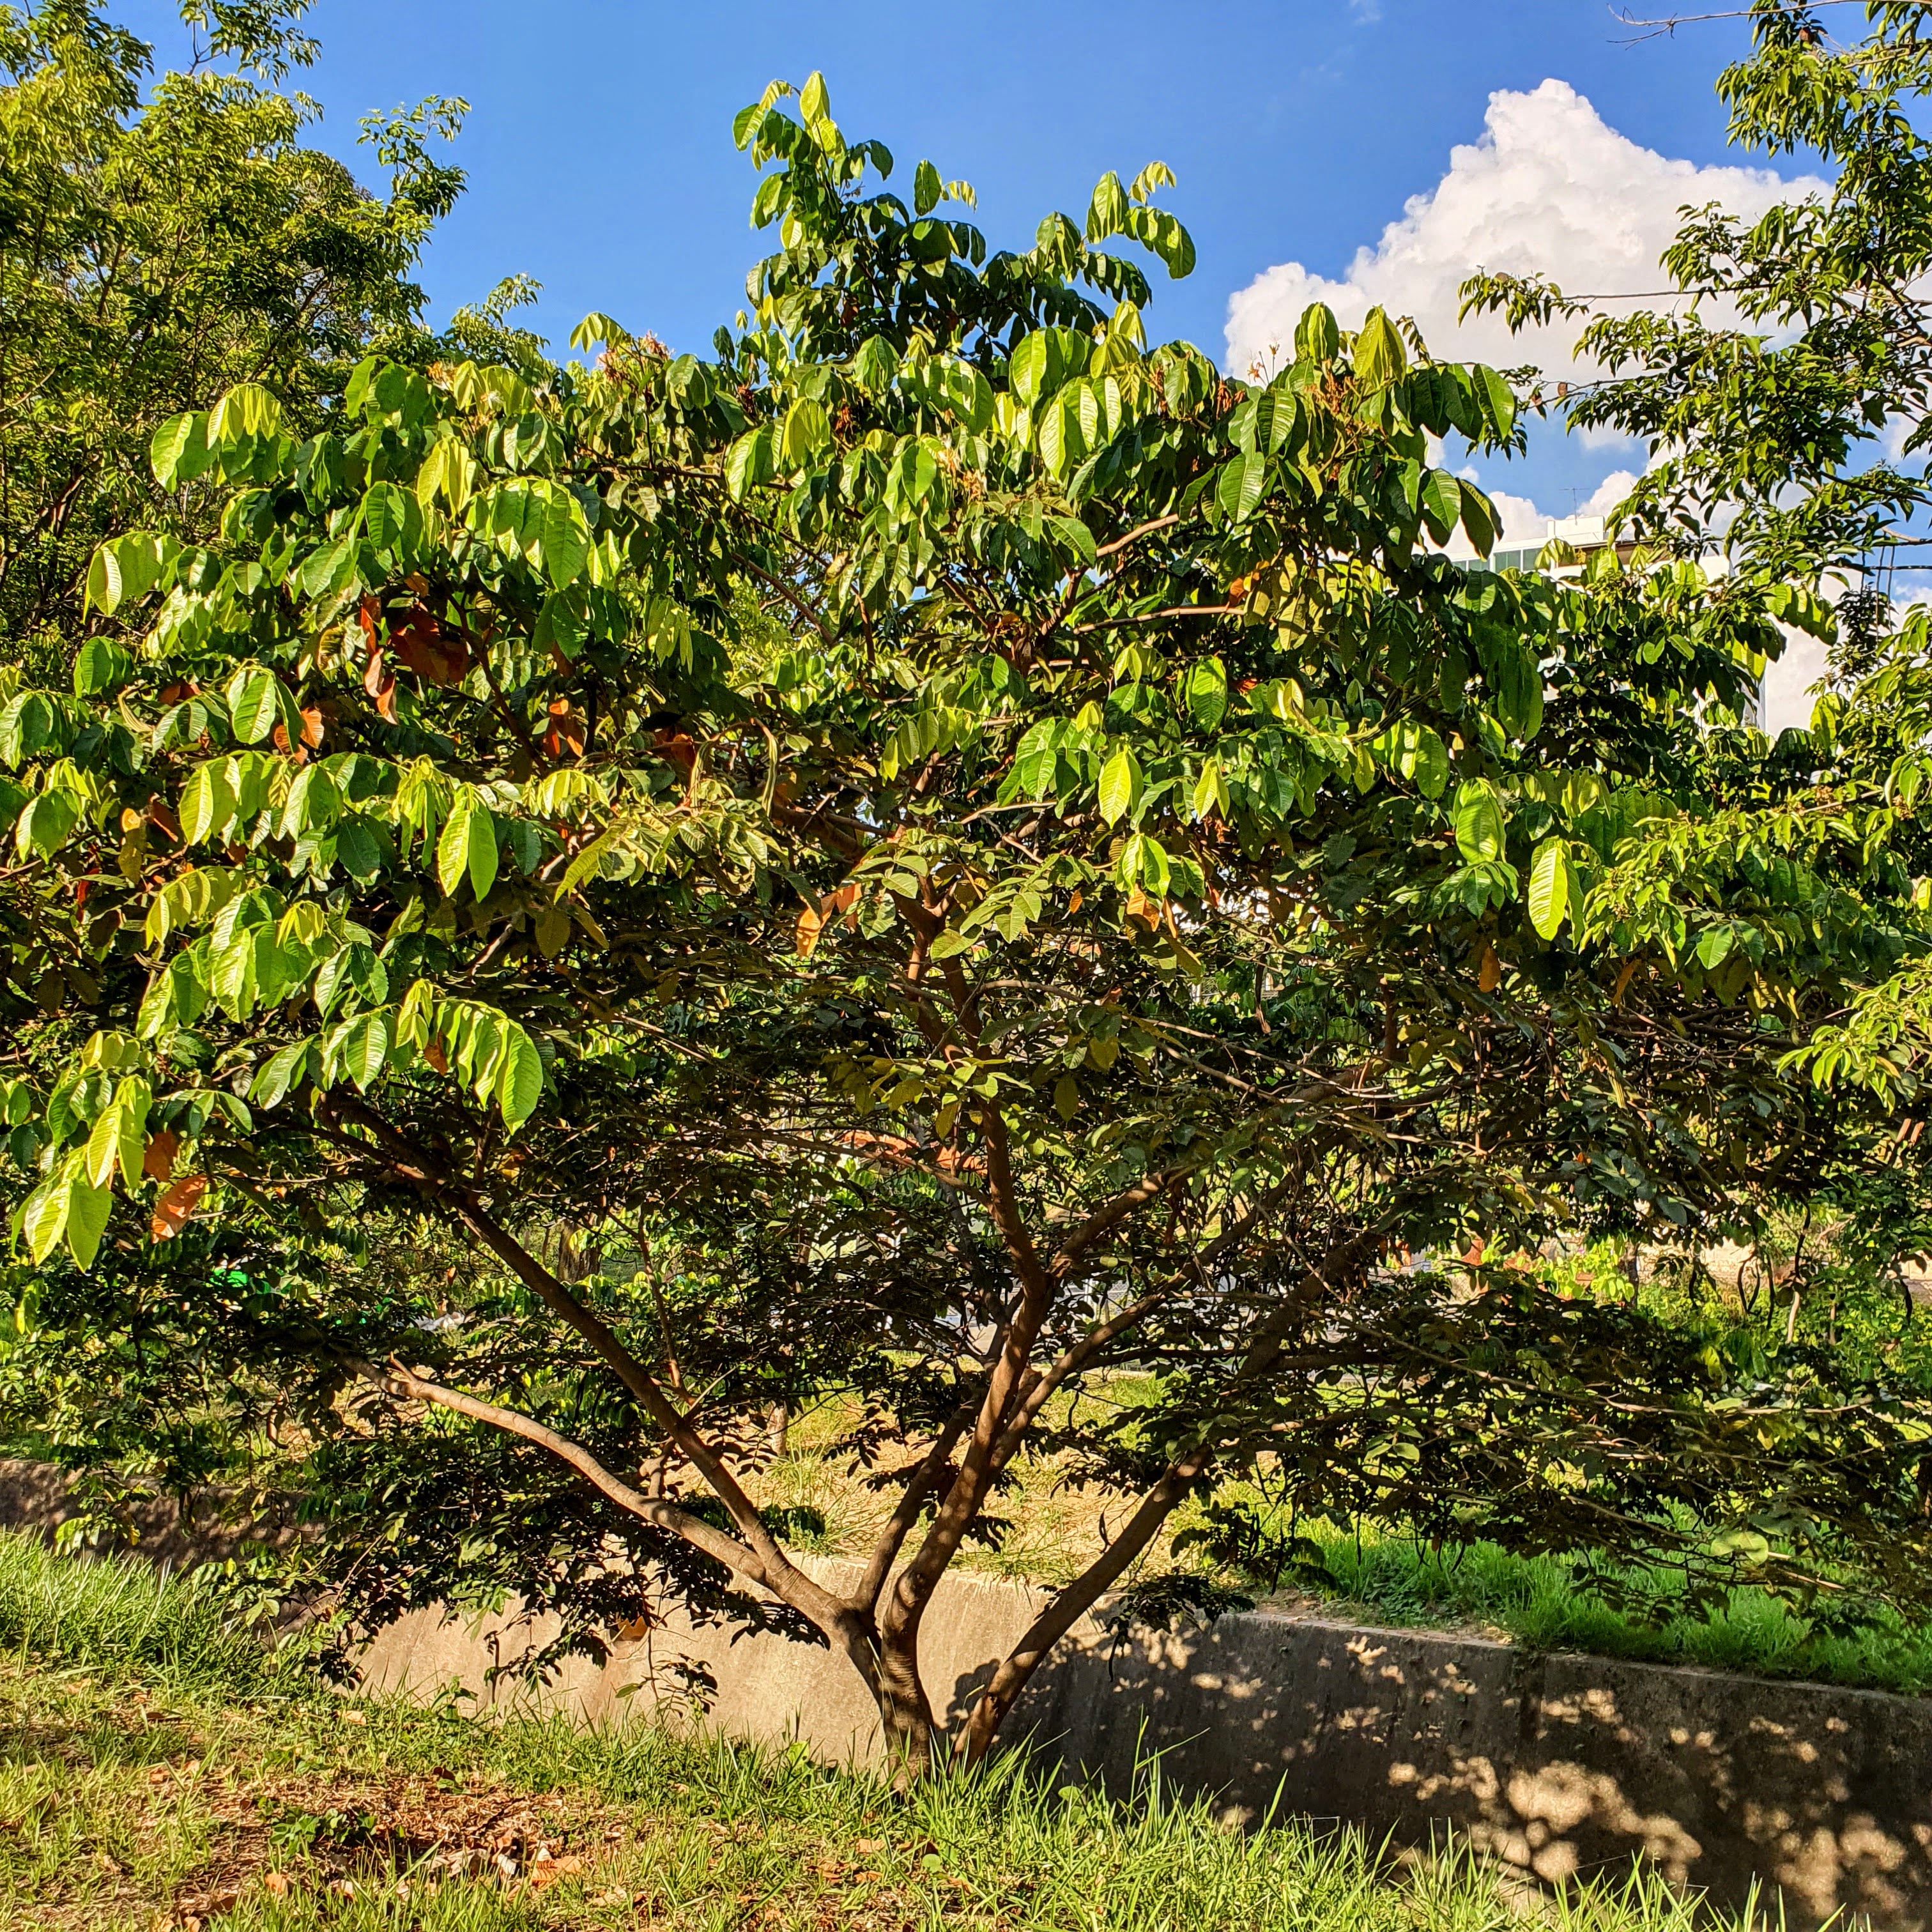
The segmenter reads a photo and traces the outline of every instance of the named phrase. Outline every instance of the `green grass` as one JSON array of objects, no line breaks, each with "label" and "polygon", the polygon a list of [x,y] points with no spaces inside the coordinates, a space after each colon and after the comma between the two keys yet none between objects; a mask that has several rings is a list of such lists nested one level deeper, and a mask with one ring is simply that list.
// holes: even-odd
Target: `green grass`
[{"label": "green grass", "polygon": [[0,1532],[0,1648],[22,1663],[114,1667],[172,1689],[268,1692],[292,1681],[299,1666],[292,1651],[273,1654],[252,1634],[234,1628],[229,1602],[212,1576],[172,1576],[136,1558],[117,1556],[83,1562],[57,1554],[36,1537]]},{"label": "green grass", "polygon": [[1714,1614],[1670,1609],[1686,1594],[1681,1574],[1660,1569],[1614,1573],[1659,1607],[1654,1621],[1610,1601],[1564,1558],[1518,1556],[1485,1542],[1435,1552],[1404,1537],[1366,1526],[1360,1539],[1333,1530],[1314,1539],[1323,1544],[1329,1581],[1316,1589],[1336,1612],[1379,1624],[1413,1626],[1473,1625],[1493,1630],[1527,1647],[1695,1665],[1915,1694],[1932,1689],[1932,1634],[1882,1611],[1857,1632],[1843,1636],[1822,1630],[1784,1604],[1749,1586],[1735,1588]]},{"label": "green grass", "polygon": [[1289,1822],[1244,1834],[1149,1785],[1130,1803],[1030,1778],[1017,1758],[974,1775],[935,1780],[901,1802],[871,1778],[814,1766],[800,1750],[760,1750],[637,1724],[584,1730],[553,1719],[476,1720],[455,1707],[344,1702],[222,1628],[205,1590],[118,1564],[79,1564],[15,1535],[0,1541],[0,1923],[56,1929],[199,1925],[208,1932],[719,1932],[742,1927],[790,1932],[985,1928],[987,1932],[1130,1932],[1180,1927],[1222,1932],[1502,1932],[1530,1923],[1568,1932],[1690,1932],[1694,1924],[1734,1925],[1636,1877],[1526,1904],[1503,1874],[1454,1847],[1402,1868],[1356,1836],[1315,1837]]}]

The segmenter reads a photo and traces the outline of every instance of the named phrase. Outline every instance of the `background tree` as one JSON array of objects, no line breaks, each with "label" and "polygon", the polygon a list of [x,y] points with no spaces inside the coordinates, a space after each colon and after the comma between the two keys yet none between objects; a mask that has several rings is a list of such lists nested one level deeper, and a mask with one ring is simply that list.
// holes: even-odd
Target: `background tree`
[{"label": "background tree", "polygon": [[82,630],[81,590],[88,560],[104,535],[137,524],[172,528],[188,506],[156,483],[147,457],[157,424],[244,380],[266,385],[303,434],[319,426],[348,372],[371,342],[418,334],[422,292],[409,278],[421,243],[461,188],[460,172],[432,158],[428,137],[454,131],[464,104],[439,100],[365,126],[392,182],[386,199],[372,198],[339,163],[300,142],[314,104],[276,85],[314,52],[297,24],[307,3],[183,7],[202,53],[193,71],[169,73],[144,92],[152,50],[87,0],[49,0],[34,8],[0,8],[0,634],[9,661],[60,663]]},{"label": "background tree", "polygon": [[1743,578],[1823,590],[1836,602],[1825,676],[1808,729],[1787,730],[1767,756],[1726,757],[1723,740],[1702,742],[1711,784],[1748,825],[1804,810],[1831,814],[1847,806],[1891,813],[1898,971],[1858,976],[1786,1062],[1822,1090],[1857,1089],[1904,1114],[1879,1141],[1853,1131],[1828,1181],[1811,1178],[1819,1208],[1844,1216],[1850,1242],[1881,1274],[1928,1246],[1932,1199],[1920,1167],[1919,1084],[1932,1026],[1932,979],[1922,932],[1932,854],[1916,810],[1932,766],[1932,661],[1921,601],[1894,602],[1892,574],[1924,548],[1932,364],[1925,276],[1932,260],[1932,148],[1919,129],[1932,72],[1924,8],[1879,1],[1865,8],[1863,38],[1837,38],[1838,15],[1779,0],[1754,0],[1754,52],[1719,78],[1734,142],[1772,154],[1808,153],[1832,186],[1777,206],[1750,225],[1715,207],[1690,210],[1663,265],[1690,301],[1668,312],[1597,313],[1544,278],[1478,275],[1464,289],[1466,308],[1502,311],[1514,325],[1562,316],[1582,322],[1578,346],[1608,370],[1603,380],[1572,386],[1561,410],[1569,424],[1643,439],[1652,460],[1617,518],[1622,529],[1659,553],[1723,562]]},{"label": "background tree", "polygon": [[[817,1633],[860,1672],[908,1775],[930,1762],[937,1721],[917,1673],[921,1617],[1032,1442],[1140,1490],[1134,1512],[970,1701],[954,1745],[980,1754],[1051,1644],[1152,1544],[1184,1497],[1259,1469],[1294,1508],[1377,1507],[1534,1547],[1636,1549],[1802,1591],[1923,1587],[1918,1408],[1812,1350],[1768,1352],[1474,1267],[1474,1287],[1390,1265],[1432,1247],[1510,1254],[1558,1228],[1730,1226],[1837,1147],[1840,1124],[1779,1062],[1900,946],[1895,809],[1855,800],[1738,814],[1711,785],[1700,718],[1735,714],[1779,616],[1822,625],[1816,601],[1776,578],[1598,566],[1583,584],[1460,572],[1438,548],[1458,524],[1486,550],[1494,512],[1429,452],[1431,436],[1509,446],[1516,403],[1494,371],[1435,363],[1378,312],[1352,336],[1316,307],[1268,385],[1228,383],[1189,346],[1144,346],[1143,250],[1172,274],[1192,260],[1156,164],[1001,254],[956,213],[971,192],[922,161],[902,200],[882,146],[844,139],[817,76],[739,117],[781,248],[750,278],[752,319],[701,362],[590,317],[594,368],[365,360],[336,428],[302,438],[269,389],[246,382],[156,430],[151,462],[211,536],[128,530],[95,551],[68,692],[16,681],[4,703],[11,1148],[26,1180],[14,1224],[41,1281],[22,1326],[112,1319],[164,1284],[167,1348],[202,1347],[280,1392],[257,1425],[306,1431],[351,1614],[514,1586],[586,1644],[667,1587]],[[868,1563],[830,1583],[796,1562],[744,1484],[768,1402],[815,1388],[846,1393],[893,1506]],[[358,1268],[373,1229],[428,1216],[471,1251],[460,1280]],[[1132,1368],[1154,1392],[1116,1422],[1055,1402]],[[217,1216],[231,1277],[209,1290],[196,1219]]]}]

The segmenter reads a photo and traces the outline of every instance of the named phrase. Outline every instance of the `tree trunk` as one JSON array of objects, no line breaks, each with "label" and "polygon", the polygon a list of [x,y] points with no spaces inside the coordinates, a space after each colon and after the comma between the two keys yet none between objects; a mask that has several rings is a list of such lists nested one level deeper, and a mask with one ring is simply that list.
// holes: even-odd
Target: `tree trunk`
[{"label": "tree trunk", "polygon": [[929,1774],[934,1766],[934,1718],[918,1673],[916,1630],[910,1642],[892,1642],[881,1649],[874,1692],[895,1790],[904,1791]]}]

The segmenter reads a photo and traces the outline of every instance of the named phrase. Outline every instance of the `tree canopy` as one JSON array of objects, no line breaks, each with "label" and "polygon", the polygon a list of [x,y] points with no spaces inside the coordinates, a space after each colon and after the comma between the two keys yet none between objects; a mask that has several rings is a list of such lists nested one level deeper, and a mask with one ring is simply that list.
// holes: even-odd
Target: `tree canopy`
[{"label": "tree canopy", "polygon": [[[111,1336],[122,1386],[147,1392],[179,1361],[244,1390],[250,1424],[305,1454],[351,1618],[512,1587],[588,1645],[673,1590],[706,1612],[772,1619],[838,1647],[864,1678],[910,1774],[934,1749],[918,1633],[933,1590],[1034,1444],[1139,1494],[1134,1512],[980,1690],[953,1748],[980,1754],[1051,1644],[1154,1544],[1182,1500],[1258,1471],[1296,1511],[1381,1511],[1438,1534],[1664,1553],[1714,1579],[1749,1574],[1820,1600],[1854,1576],[1903,1600],[1924,1588],[1920,1398],[1816,1348],[1556,1292],[1505,1260],[1580,1228],[1696,1244],[1844,1166],[1871,1167],[1889,1096],[1813,1082],[1791,1060],[1919,946],[1908,812],[1859,788],[1766,788],[1768,749],[1738,720],[1780,622],[1832,631],[1832,613],[1781,553],[1720,573],[1654,551],[1548,574],[1464,570],[1442,550],[1457,527],[1486,556],[1498,519],[1447,452],[1517,446],[1521,402],[1497,371],[1447,362],[1379,310],[1353,332],[1311,308],[1284,367],[1250,384],[1144,331],[1157,284],[1193,262],[1158,162],[999,253],[970,221],[970,188],[842,132],[818,75],[738,116],[772,252],[704,357],[592,315],[572,338],[585,363],[374,352],[334,390],[242,380],[155,425],[147,454],[159,505],[93,551],[64,688],[10,672],[0,712],[7,1076],[26,1372],[84,1412],[74,1338]],[[848,1584],[801,1566],[746,1490],[765,1405],[836,1388],[856,1405],[850,1444],[893,1502],[878,1545]],[[1152,1394],[1084,1421],[1064,1400],[1132,1370]],[[440,1280],[392,1232],[437,1227]],[[1226,1508],[1210,1517],[1230,1548],[1257,1528]]]}]

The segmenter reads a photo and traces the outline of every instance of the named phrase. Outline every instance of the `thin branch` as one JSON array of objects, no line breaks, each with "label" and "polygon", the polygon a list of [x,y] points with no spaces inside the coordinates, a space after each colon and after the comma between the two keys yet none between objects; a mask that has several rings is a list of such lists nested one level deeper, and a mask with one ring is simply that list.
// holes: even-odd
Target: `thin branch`
[{"label": "thin branch", "polygon": [[677,1536],[756,1585],[769,1587],[771,1580],[756,1553],[729,1536],[666,1500],[646,1496],[608,1471],[582,1446],[522,1414],[427,1380],[408,1370],[393,1358],[387,1370],[361,1359],[351,1363],[355,1372],[379,1390],[395,1400],[413,1400],[429,1402],[530,1442],[575,1469],[610,1500],[634,1516]]},{"label": "thin branch", "polygon": [[[1680,26],[1732,19],[1761,19],[1766,16],[1764,10],[1754,6],[1691,14],[1683,14],[1656,20],[1635,17],[1626,10],[1610,9],[1613,17],[1624,26],[1648,30],[1621,43],[1634,46],[1646,40],[1671,34]],[[1805,9],[1838,4],[1867,4],[1867,0],[1799,0]],[[1903,4],[1922,10],[1932,4],[1932,0],[1903,0]]]},{"label": "thin branch", "polygon": [[949,1462],[959,1436],[973,1418],[974,1404],[963,1406],[947,1420],[914,1473],[877,1540],[866,1570],[851,1600],[867,1616],[873,1613],[891,1568],[928,1496]]}]

